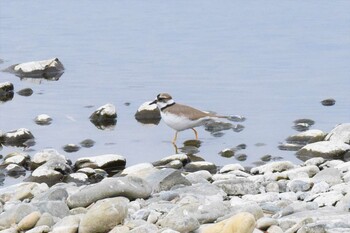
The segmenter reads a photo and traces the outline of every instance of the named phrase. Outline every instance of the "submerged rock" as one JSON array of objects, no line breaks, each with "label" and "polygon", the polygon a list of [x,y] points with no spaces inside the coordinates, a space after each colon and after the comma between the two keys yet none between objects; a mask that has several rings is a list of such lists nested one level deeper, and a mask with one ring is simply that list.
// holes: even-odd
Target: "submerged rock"
[{"label": "submerged rock", "polygon": [[33,94],[33,90],[30,88],[26,88],[22,89],[18,91],[17,92],[18,95],[23,96],[31,96]]},{"label": "submerged rock", "polygon": [[80,146],[75,144],[67,144],[63,146],[63,150],[68,153],[76,152],[80,150]]},{"label": "submerged rock", "polygon": [[161,117],[160,112],[156,104],[149,104],[152,102],[150,101],[144,103],[140,106],[135,114],[135,119],[141,123],[146,124],[153,124],[157,125],[160,121]]},{"label": "submerged rock", "polygon": [[311,126],[315,124],[315,121],[314,121],[310,119],[299,119],[294,121],[294,126],[292,127],[296,130],[301,132],[304,131],[308,130]]},{"label": "submerged rock", "polygon": [[86,139],[82,141],[81,140],[80,145],[85,148],[90,148],[94,146],[95,142],[94,140],[90,139]]},{"label": "submerged rock", "polygon": [[35,61],[18,64],[13,65],[4,70],[6,72],[14,73],[15,75],[20,77],[23,78],[27,77],[34,78],[42,78],[50,80],[57,80],[60,78],[64,71],[64,67],[62,63],[60,62],[58,58],[53,58],[51,59],[39,61]]},{"label": "submerged rock", "polygon": [[109,103],[100,107],[89,116],[90,120],[96,127],[100,129],[113,128],[116,124],[117,121],[116,120],[117,116],[116,109],[114,105]]},{"label": "submerged rock", "polygon": [[324,106],[333,106],[335,104],[336,100],[332,98],[328,98],[330,99],[325,99],[321,101],[321,104]]}]

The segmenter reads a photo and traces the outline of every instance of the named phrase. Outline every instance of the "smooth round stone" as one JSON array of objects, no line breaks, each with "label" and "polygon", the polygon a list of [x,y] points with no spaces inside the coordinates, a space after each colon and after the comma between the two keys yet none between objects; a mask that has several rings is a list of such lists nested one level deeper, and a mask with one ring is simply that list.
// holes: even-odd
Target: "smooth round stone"
[{"label": "smooth round stone", "polygon": [[338,169],[334,168],[330,168],[322,170],[319,172],[314,176],[313,175],[312,181],[315,183],[321,182],[325,182],[329,184],[331,186],[342,183],[341,173]]},{"label": "smooth round stone", "polygon": [[33,94],[33,90],[30,88],[26,88],[22,89],[18,91],[17,92],[18,95],[23,96],[31,96]]},{"label": "smooth round stone", "polygon": [[217,171],[217,167],[214,163],[203,161],[200,161],[196,162],[191,162],[187,164],[186,163],[185,170],[189,172],[193,172],[203,170],[209,171],[210,173],[215,174]]},{"label": "smooth round stone", "polygon": [[30,158],[30,156],[26,154],[18,152],[14,152],[9,154],[4,157],[4,162],[2,164],[6,165],[7,164],[11,164],[24,165]]},{"label": "smooth round stone", "polygon": [[47,162],[48,161],[57,160],[61,160],[66,161],[66,157],[65,156],[58,153],[59,152],[53,149],[45,149],[35,154],[34,155],[31,161],[34,166],[34,168],[32,165],[32,169],[34,169],[40,165],[41,165]]},{"label": "smooth round stone", "polygon": [[100,107],[90,115],[90,121],[97,127],[101,129],[104,129],[112,127],[116,124],[116,121],[117,115],[115,106],[112,104],[108,103]]},{"label": "smooth round stone", "polygon": [[268,217],[265,217],[258,219],[256,223],[256,227],[261,230],[267,230],[270,226],[274,225],[278,225],[278,221],[276,219]]},{"label": "smooth round stone", "polygon": [[63,145],[63,150],[68,153],[76,152],[80,150],[80,146],[75,144],[68,144],[64,146]]},{"label": "smooth round stone", "polygon": [[298,157],[299,156],[306,157],[316,157],[331,158],[335,159],[338,158],[343,155],[349,150],[350,150],[350,145],[339,141],[319,141],[321,142],[317,142],[309,144],[305,146],[297,152]]},{"label": "smooth round stone", "polygon": [[162,166],[167,164],[172,161],[177,160],[181,161],[184,164],[186,164],[189,160],[187,155],[185,154],[173,154],[175,155],[168,156],[158,161],[151,163],[155,166]]},{"label": "smooth round stone", "polygon": [[41,216],[40,212],[36,211],[34,211],[22,219],[18,224],[18,229],[22,231],[25,231],[30,229],[33,228],[40,218]]},{"label": "smooth round stone", "polygon": [[79,169],[82,168],[89,167],[95,169],[95,168],[108,169],[106,170],[113,169],[124,169],[126,163],[126,159],[123,156],[115,154],[104,154],[106,155],[102,155],[91,157],[84,157],[77,159],[76,164],[75,162],[75,167]]},{"label": "smooth round stone", "polygon": [[25,168],[16,164],[8,164],[10,165],[6,166],[5,170],[9,176],[16,177],[18,177],[24,174],[25,174],[26,170]]},{"label": "smooth round stone", "polygon": [[76,215],[71,215],[67,216],[58,221],[52,228],[52,233],[56,233],[73,232],[78,232],[79,224],[81,219],[80,216]]},{"label": "smooth round stone", "polygon": [[241,165],[237,163],[238,164],[228,164],[221,168],[219,172],[222,173],[227,173],[233,171],[239,170],[241,171],[245,171],[244,167]]},{"label": "smooth round stone", "polygon": [[262,174],[267,173],[280,172],[288,170],[295,168],[295,165],[292,163],[288,161],[276,161],[278,162],[274,162],[259,166],[251,169],[251,173],[256,174]]},{"label": "smooth round stone", "polygon": [[289,136],[286,140],[288,143],[292,143],[303,144],[303,145],[314,142],[321,141],[324,139],[326,135],[323,131],[315,129],[310,130],[304,131],[294,135]]},{"label": "smooth round stone", "polygon": [[45,114],[41,114],[37,116],[34,120],[36,124],[41,125],[50,125],[52,123],[52,119],[49,115]]},{"label": "smooth round stone", "polygon": [[43,225],[45,226],[37,226],[30,230],[26,231],[26,233],[43,233],[50,232],[50,230],[51,230],[49,226]]},{"label": "smooth round stone", "polygon": [[350,123],[345,123],[337,125],[333,130],[332,128],[331,132],[326,136],[325,140],[330,141],[337,141],[349,144],[350,142]]},{"label": "smooth round stone", "polygon": [[228,148],[224,149],[218,153],[223,157],[228,158],[229,158],[233,157],[235,153],[235,151],[231,148]]},{"label": "smooth round stone", "polygon": [[46,226],[50,227],[54,225],[54,223],[55,223],[52,215],[46,212],[44,212],[41,216],[39,220],[37,222],[35,226],[37,227],[38,226]]},{"label": "smooth round stone", "polygon": [[235,155],[235,158],[239,161],[245,161],[247,159],[247,155],[245,154],[239,154]]},{"label": "smooth round stone", "polygon": [[274,192],[278,193],[279,191],[279,186],[277,182],[271,182],[267,184],[265,188],[266,192]]},{"label": "smooth round stone", "polygon": [[308,182],[303,181],[299,180],[294,180],[290,181],[287,185],[288,189],[293,192],[299,192],[297,191],[305,192],[311,189],[311,184]]},{"label": "smooth round stone", "polygon": [[98,201],[88,209],[88,211],[82,218],[79,227],[79,232],[83,233],[108,232],[109,231],[119,224],[122,223],[127,216],[128,210],[128,206],[129,199],[122,197],[116,197],[114,198],[110,198]]},{"label": "smooth round stone", "polygon": [[27,129],[25,128],[21,128],[16,130],[10,131],[8,132],[3,135],[3,143],[4,145],[15,146],[25,147],[27,146],[26,142],[30,140],[34,140],[34,135]]},{"label": "smooth round stone", "polygon": [[330,99],[325,99],[321,101],[321,104],[324,106],[333,106],[336,102],[336,100],[332,98],[328,98]]}]

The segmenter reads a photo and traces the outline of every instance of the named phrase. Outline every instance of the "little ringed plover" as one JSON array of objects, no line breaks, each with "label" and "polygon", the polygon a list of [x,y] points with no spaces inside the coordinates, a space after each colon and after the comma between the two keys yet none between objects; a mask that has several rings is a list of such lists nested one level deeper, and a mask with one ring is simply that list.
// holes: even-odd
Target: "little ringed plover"
[{"label": "little ringed plover", "polygon": [[154,101],[149,104],[156,104],[160,111],[161,117],[167,125],[175,130],[176,132],[172,142],[175,144],[177,137],[178,132],[183,131],[187,129],[191,129],[194,131],[196,140],[198,140],[198,133],[194,128],[205,124],[206,122],[214,120],[216,118],[229,118],[226,116],[221,116],[199,110],[192,107],[176,103],[168,93],[160,93]]}]

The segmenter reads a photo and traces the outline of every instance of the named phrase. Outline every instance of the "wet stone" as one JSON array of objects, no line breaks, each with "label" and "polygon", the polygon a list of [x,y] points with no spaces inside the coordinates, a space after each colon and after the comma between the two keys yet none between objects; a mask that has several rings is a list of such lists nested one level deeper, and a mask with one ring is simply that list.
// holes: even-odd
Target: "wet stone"
[{"label": "wet stone", "polygon": [[149,104],[152,102],[150,101],[144,103],[140,106],[135,114],[135,119],[141,123],[146,124],[155,124],[157,125],[160,121],[161,117],[160,112],[156,104]]},{"label": "wet stone", "polygon": [[112,128],[116,125],[117,119],[116,121],[117,115],[117,114],[115,106],[112,104],[108,103],[100,107],[90,115],[90,120],[97,128],[102,129],[107,129]]},{"label": "wet stone", "polygon": [[326,136],[325,140],[328,141],[341,142],[345,143],[350,144],[350,123],[345,123],[337,125],[333,130],[332,128],[331,132]]},{"label": "wet stone", "polygon": [[321,104],[324,106],[333,106],[336,102],[336,100],[332,98],[327,98],[329,99],[325,99],[321,101]]},{"label": "wet stone", "polygon": [[75,144],[68,144],[64,146],[63,145],[63,150],[68,153],[76,152],[80,150],[80,146]]},{"label": "wet stone", "polygon": [[37,116],[34,120],[36,124],[41,125],[50,125],[52,123],[52,119],[49,115],[45,114],[41,114]]},{"label": "wet stone", "polygon": [[336,142],[330,141],[320,141],[322,142],[317,142],[309,144],[300,149],[297,153],[297,155],[305,158],[320,157],[331,159],[341,158],[349,149],[350,151],[350,145],[337,141]]},{"label": "wet stone", "polygon": [[226,148],[219,152],[219,155],[223,156],[221,157],[229,158],[233,157],[235,152],[234,150],[230,148]]},{"label": "wet stone", "polygon": [[22,89],[18,91],[17,90],[17,94],[21,96],[25,96],[27,97],[32,95],[33,94],[33,90],[30,88],[26,88]]},{"label": "wet stone", "polygon": [[247,159],[247,155],[245,154],[239,154],[235,155],[235,158],[239,161],[245,161]]},{"label": "wet stone", "polygon": [[209,171],[210,173],[215,174],[217,171],[217,167],[214,163],[203,161],[200,161],[196,162],[191,162],[185,165],[185,170],[189,172],[193,172],[203,170]]},{"label": "wet stone", "polygon": [[86,139],[84,140],[79,143],[82,147],[86,148],[90,148],[94,146],[95,142],[94,140],[90,139]]},{"label": "wet stone", "polygon": [[101,155],[93,157],[85,157],[77,159],[75,166],[77,169],[89,167],[95,169],[95,168],[99,168],[104,169],[108,171],[119,170],[121,170],[125,168],[126,160],[123,156],[115,154],[104,154],[106,155]]}]

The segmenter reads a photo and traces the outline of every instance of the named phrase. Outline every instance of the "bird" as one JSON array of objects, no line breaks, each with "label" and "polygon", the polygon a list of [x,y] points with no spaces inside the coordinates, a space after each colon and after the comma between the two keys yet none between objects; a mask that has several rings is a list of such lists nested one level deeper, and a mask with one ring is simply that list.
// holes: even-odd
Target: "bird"
[{"label": "bird", "polygon": [[185,105],[181,104],[175,102],[170,94],[166,93],[161,93],[157,95],[155,100],[148,105],[156,104],[160,111],[161,117],[165,123],[165,124],[176,131],[172,143],[174,144],[176,143],[178,132],[183,131],[188,129],[192,129],[195,135],[196,140],[198,140],[198,133],[194,128],[205,124],[218,118],[229,118],[226,116],[221,116],[211,113],[199,110],[190,106]]}]

